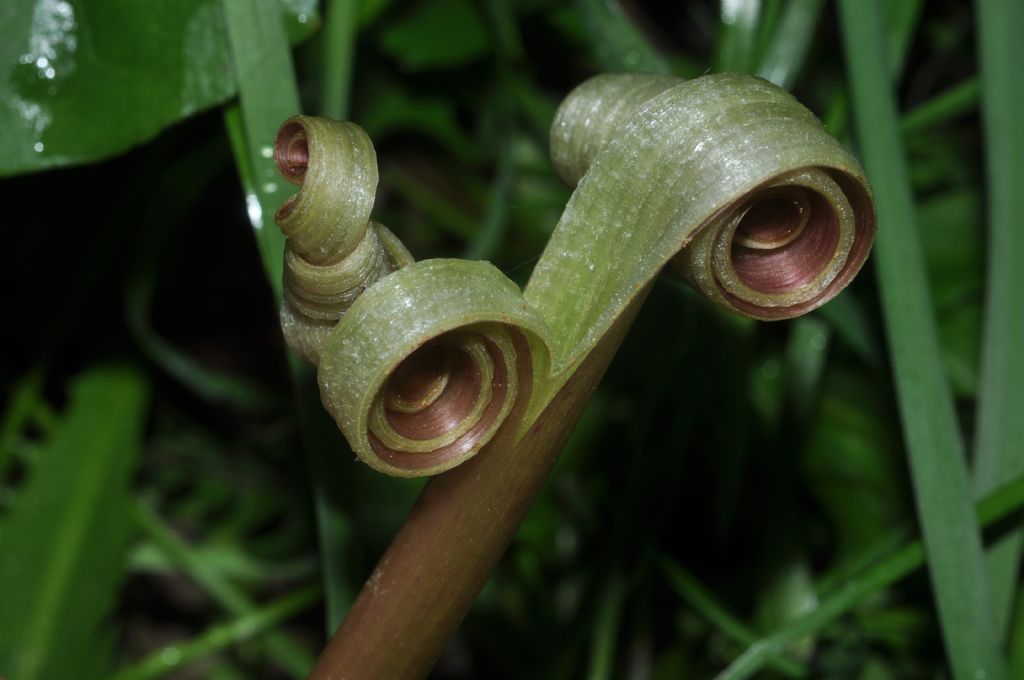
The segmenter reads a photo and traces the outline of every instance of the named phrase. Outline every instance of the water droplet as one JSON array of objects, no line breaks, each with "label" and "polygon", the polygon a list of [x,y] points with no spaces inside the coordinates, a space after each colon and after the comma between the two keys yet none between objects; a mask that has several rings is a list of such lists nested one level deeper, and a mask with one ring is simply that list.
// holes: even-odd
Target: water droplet
[{"label": "water droplet", "polygon": [[263,189],[264,193],[271,194],[275,193],[277,191],[277,187],[276,183],[272,183],[268,182],[263,185]]},{"label": "water droplet", "polygon": [[42,69],[46,68],[49,64],[49,60],[45,56],[41,56],[37,58],[35,63],[38,68]]},{"label": "water droplet", "polygon": [[305,14],[299,14],[297,18],[298,22],[302,24],[308,23],[307,22],[309,17]]},{"label": "water droplet", "polygon": [[262,210],[257,195],[250,193],[246,195],[246,203],[247,211],[250,221],[254,228],[258,230],[262,228]]},{"label": "water droplet", "polygon": [[169,666],[177,665],[181,658],[181,651],[176,647],[171,646],[164,649],[161,653],[160,658],[163,663]]},{"label": "water droplet", "polygon": [[812,349],[820,351],[824,349],[826,344],[826,338],[824,333],[815,333],[812,337],[810,342]]},{"label": "water droplet", "polygon": [[55,70],[52,66],[45,69],[44,74],[47,79],[53,79],[56,74]]},{"label": "water droplet", "polygon": [[35,151],[35,152],[40,153],[44,150],[44,144],[41,142],[36,142],[33,147]]},{"label": "water droplet", "polygon": [[265,145],[261,147],[260,152],[262,157],[267,159],[272,158],[273,154],[273,149],[270,145]]}]

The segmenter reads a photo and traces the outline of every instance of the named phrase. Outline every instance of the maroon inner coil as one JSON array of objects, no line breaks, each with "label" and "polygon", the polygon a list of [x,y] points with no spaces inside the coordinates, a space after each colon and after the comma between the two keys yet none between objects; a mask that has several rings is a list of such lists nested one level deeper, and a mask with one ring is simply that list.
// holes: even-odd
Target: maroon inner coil
[{"label": "maroon inner coil", "polygon": [[749,288],[768,294],[782,294],[797,291],[818,276],[832,259],[839,240],[839,223],[836,215],[823,198],[811,193],[808,208],[811,212],[807,225],[791,240],[785,243],[799,223],[801,207],[791,199],[775,197],[759,201],[745,214],[737,228],[737,236],[768,244],[775,242],[783,244],[776,247],[756,248],[741,244],[740,239],[734,239],[731,248],[732,264],[738,278]]}]

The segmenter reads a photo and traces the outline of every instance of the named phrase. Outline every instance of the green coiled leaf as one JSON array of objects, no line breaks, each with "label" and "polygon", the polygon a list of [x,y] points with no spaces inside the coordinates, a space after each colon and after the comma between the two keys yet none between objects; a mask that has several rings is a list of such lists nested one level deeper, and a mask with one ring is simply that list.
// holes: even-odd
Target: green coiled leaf
[{"label": "green coiled leaf", "polygon": [[[374,468],[405,476],[437,473],[460,463],[488,443],[514,409],[514,431],[523,437],[586,358],[631,317],[656,275],[670,262],[705,295],[733,312],[760,319],[790,318],[815,308],[838,294],[864,263],[874,236],[875,220],[870,191],[859,164],[794,97],[764,80],[721,73],[686,82],[666,76],[608,75],[592,78],[570,94],[557,113],[552,130],[552,155],[560,175],[576,189],[524,293],[489,264],[451,260],[424,261],[366,284],[366,289],[329,333],[318,338],[322,400],[360,457]],[[299,177],[285,159],[278,166],[302,184],[296,205],[311,197],[328,196],[325,185],[359,187],[373,159],[363,151],[349,154],[337,165],[316,148],[335,148],[312,140],[295,156],[310,168]],[[308,219],[328,224],[337,218],[328,197],[307,201]],[[331,134],[337,124],[307,125],[306,134]],[[278,150],[295,136],[291,121],[282,128]],[[353,242],[353,234],[332,234],[325,240]]]}]

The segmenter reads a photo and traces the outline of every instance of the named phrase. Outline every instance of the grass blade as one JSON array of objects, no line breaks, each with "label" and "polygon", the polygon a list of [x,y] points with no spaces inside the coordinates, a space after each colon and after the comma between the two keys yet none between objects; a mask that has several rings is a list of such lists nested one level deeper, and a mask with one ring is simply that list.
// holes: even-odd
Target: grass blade
[{"label": "grass blade", "polygon": [[272,157],[274,140],[279,126],[286,118],[300,112],[300,107],[290,54],[278,5],[270,0],[223,0],[236,75],[247,156],[245,164],[251,178],[252,191],[247,198],[250,214],[256,234],[257,242],[270,283],[279,299],[281,292],[283,267],[284,235],[270,224],[273,215],[293,189],[278,174]]},{"label": "grass blade", "polygon": [[626,585],[620,576],[613,576],[604,586],[600,604],[593,624],[592,641],[586,678],[590,680],[608,680],[614,676],[616,646],[626,592]]},{"label": "grass blade", "polygon": [[1024,676],[1024,598],[1018,598],[1014,616],[1014,620],[1011,629],[1011,637],[1008,644],[1012,677],[1019,678]]},{"label": "grass blade", "polygon": [[901,75],[922,14],[923,0],[880,0],[880,10],[885,29],[888,72],[894,82],[899,80]]},{"label": "grass blade", "polygon": [[315,604],[323,596],[319,586],[310,586],[283,597],[272,603],[241,616],[233,621],[212,627],[201,636],[193,640],[163,648],[152,653],[136,664],[115,674],[111,680],[149,680],[163,677],[169,673],[233,645],[255,638]]},{"label": "grass blade", "polygon": [[[280,123],[300,110],[296,82],[278,8],[269,0],[223,0],[228,25],[240,94],[239,109],[226,111],[225,119],[246,194],[250,217],[269,282],[279,301],[282,291],[284,235],[269,222],[291,188],[278,174],[272,156],[272,146]],[[309,376],[309,370],[292,355],[291,364],[297,396],[296,401],[307,456],[314,481],[315,502],[327,601],[327,627],[330,632],[336,627],[352,598],[351,591],[340,570],[351,531],[343,511],[328,500],[325,486],[338,477],[330,471],[343,456],[341,438],[319,403],[319,395]]]},{"label": "grass blade", "polygon": [[641,32],[628,18],[616,0],[576,0],[576,4],[582,16],[596,59],[603,70],[615,72],[629,71],[653,73],[669,73],[670,69],[667,62],[647,40]]},{"label": "grass blade", "polygon": [[[171,562],[175,564],[208,593],[222,607],[232,615],[243,618],[254,613],[257,609],[245,593],[223,578],[220,572],[206,561],[168,527],[154,510],[145,504],[137,504],[134,510],[135,519],[142,530]],[[267,638],[267,648],[279,665],[296,677],[304,677],[312,668],[315,660],[308,651],[285,634],[274,632]]]},{"label": "grass blade", "polygon": [[357,31],[358,13],[357,0],[327,0],[325,7],[326,20],[321,38],[323,47],[323,62],[320,111],[321,115],[338,120],[344,119],[348,114],[355,36]]},{"label": "grass blade", "polygon": [[776,35],[756,71],[758,75],[787,89],[792,87],[804,62],[811,43],[816,33],[816,28],[821,12],[823,0],[791,0],[786,6],[784,13],[776,31]]},{"label": "grass blade", "polygon": [[152,298],[156,288],[156,279],[151,268],[141,273],[126,295],[126,321],[141,349],[156,365],[204,399],[214,403],[227,403],[244,413],[265,412],[274,402],[273,396],[259,384],[243,375],[236,374],[226,370],[207,367],[160,335],[150,324]]},{"label": "grass blade", "polygon": [[[975,490],[979,495],[1024,470],[1024,455],[1020,455],[1024,434],[1024,372],[1024,313],[1020,310],[1024,294],[1024,197],[1021,187],[1021,173],[1024,168],[1024,78],[1020,69],[1024,61],[1024,45],[1018,31],[1024,23],[1024,3],[1005,2],[977,2],[978,39],[986,148],[989,219],[987,289],[977,412],[974,473]],[[1017,530],[990,549],[988,558],[997,629],[1002,634],[1010,617],[1020,564],[1024,532]]]},{"label": "grass blade", "polygon": [[901,124],[902,130],[905,135],[919,134],[966,113],[974,109],[977,105],[980,95],[981,86],[978,80],[971,78],[941,93],[917,106],[904,114]]},{"label": "grass blade", "polygon": [[[848,580],[831,594],[822,598],[817,608],[803,617],[792,622],[750,645],[746,651],[714,680],[741,680],[753,676],[794,642],[821,629],[871,596],[914,572],[925,564],[925,547],[919,539],[904,546],[889,557]],[[1024,474],[986,496],[975,506],[980,527],[990,526],[1021,510],[1024,505]]]},{"label": "grass blade", "polygon": [[720,21],[713,70],[720,71],[750,72],[754,65],[759,22],[762,6],[761,0],[721,0],[720,5]]},{"label": "grass blade", "polygon": [[74,383],[67,413],[46,444],[11,512],[4,518],[0,537],[0,676],[22,680],[75,677],[88,680],[105,676],[114,636],[104,623],[117,599],[124,550],[132,530],[129,522],[130,482],[138,454],[141,431],[147,411],[148,388],[142,377],[130,368],[107,367],[90,370]]},{"label": "grass blade", "polygon": [[999,649],[980,535],[975,525],[964,449],[958,427],[949,385],[943,373],[937,334],[926,278],[892,91],[888,81],[881,19],[876,1],[844,0],[839,4],[857,128],[864,162],[874,186],[879,225],[875,256],[897,393],[919,517],[929,558],[929,570],[948,656],[955,678],[1008,678],[1006,666]]},{"label": "grass blade", "polygon": [[[745,646],[753,645],[758,639],[756,632],[741,621],[727,609],[725,605],[717,601],[714,595],[689,572],[673,561],[664,558],[660,565],[671,587],[679,596],[723,633],[735,642]],[[799,663],[785,656],[783,651],[777,655],[773,655],[766,660],[766,664],[788,677],[803,677],[807,675],[807,669]]]}]

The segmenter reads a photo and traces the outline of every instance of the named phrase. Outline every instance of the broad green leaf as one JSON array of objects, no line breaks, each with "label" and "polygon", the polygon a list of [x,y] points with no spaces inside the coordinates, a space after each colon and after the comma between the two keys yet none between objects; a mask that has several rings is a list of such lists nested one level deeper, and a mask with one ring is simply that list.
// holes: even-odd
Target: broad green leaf
[{"label": "broad green leaf", "polygon": [[419,3],[399,20],[389,25],[381,35],[380,42],[382,49],[406,68],[413,70],[441,69],[466,64],[484,55],[487,50],[488,39],[480,14],[469,0],[432,0]]},{"label": "broad green leaf", "polygon": [[131,530],[129,485],[139,449],[139,438],[147,410],[147,385],[137,373],[122,366],[91,369],[73,384],[68,410],[30,472],[11,510],[0,525],[0,663],[0,677],[34,680],[73,678],[88,680],[106,676],[114,637],[105,622],[116,598],[124,551]]},{"label": "broad green leaf", "polygon": [[[156,135],[167,125],[231,98],[236,90],[223,12],[219,0],[182,0],[152,3],[121,0],[7,0],[0,5],[0,176],[97,160],[123,151]],[[307,35],[318,23],[315,0],[279,0],[282,14],[289,18],[290,36],[295,41]]]}]

